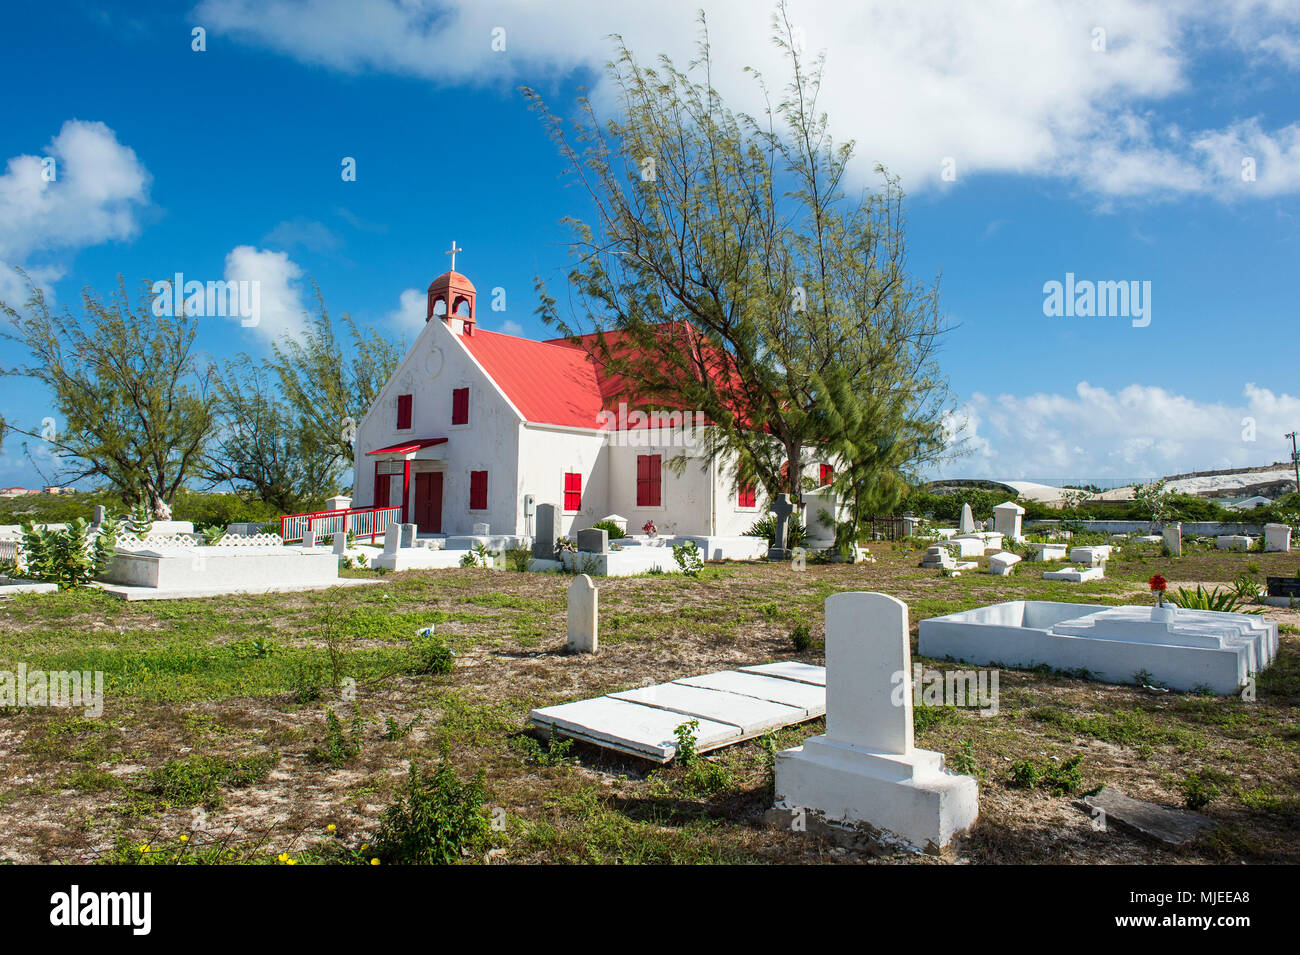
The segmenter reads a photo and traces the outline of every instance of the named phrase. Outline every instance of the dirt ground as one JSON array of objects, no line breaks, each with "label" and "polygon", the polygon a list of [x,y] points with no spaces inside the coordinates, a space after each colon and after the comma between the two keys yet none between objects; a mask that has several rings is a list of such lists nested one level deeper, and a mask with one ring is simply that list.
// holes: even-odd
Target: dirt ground
[{"label": "dirt ground", "polygon": [[[1281,658],[1259,679],[1255,700],[1112,685],[1060,673],[1002,670],[997,716],[949,706],[917,712],[917,742],[980,780],[980,821],[942,853],[912,852],[866,833],[794,832],[770,815],[772,753],[823,731],[819,720],[663,768],[584,745],[553,751],[526,734],[529,709],[736,666],[789,658],[822,664],[823,601],[835,591],[877,589],[909,603],[913,632],[919,619],[1011,598],[1149,604],[1145,580],[1158,571],[1176,588],[1298,572],[1300,561],[1291,555],[1222,553],[1194,547],[1184,558],[1163,558],[1154,550],[1111,560],[1105,581],[1078,585],[1040,580],[1041,566],[1026,564],[1010,579],[971,572],[952,579],[918,567],[919,548],[882,542],[874,545],[875,563],[856,565],[713,564],[695,580],[672,574],[601,580],[601,651],[593,657],[564,654],[564,592],[570,577],[467,569],[381,575],[374,585],[315,593],[127,604],[87,590],[21,597],[0,604],[0,670],[98,670],[106,674],[103,716],[50,708],[0,707],[0,859],[23,863],[196,861],[274,863],[362,858],[411,762],[451,761],[463,779],[483,774],[493,827],[490,843],[465,860],[498,863],[582,862],[1085,863],[1300,862],[1300,611],[1261,608],[1282,625]],[[1219,825],[1192,847],[1172,851],[1115,829],[1099,831],[1073,801],[1104,784],[1171,807],[1194,803]],[[451,674],[421,674],[416,631],[430,624],[457,653]],[[360,747],[343,758],[321,758],[331,741],[326,712],[338,715],[344,739]],[[1025,762],[1068,781],[1022,788]],[[790,634],[801,623],[811,631],[812,647],[797,653]]]}]

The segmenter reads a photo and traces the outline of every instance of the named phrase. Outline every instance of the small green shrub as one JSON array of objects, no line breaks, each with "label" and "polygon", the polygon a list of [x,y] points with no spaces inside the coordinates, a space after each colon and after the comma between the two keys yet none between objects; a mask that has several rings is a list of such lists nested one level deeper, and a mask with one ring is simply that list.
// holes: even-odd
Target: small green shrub
[{"label": "small green shrub", "polygon": [[697,546],[693,541],[687,541],[680,545],[673,545],[672,550],[674,559],[682,573],[691,577],[696,577],[703,568],[704,563]]},{"label": "small green shrub", "polygon": [[520,572],[526,572],[530,570],[533,560],[532,554],[530,550],[526,548],[510,548],[505,552],[506,564],[512,570]]},{"label": "small green shrub", "polygon": [[188,807],[201,805],[210,810],[218,809],[223,802],[222,787],[240,788],[264,781],[279,758],[278,753],[260,753],[237,759],[197,754],[167,761],[164,765],[149,772],[144,787],[145,792],[170,807]]},{"label": "small green shrub", "polygon": [[812,647],[812,638],[810,629],[807,624],[797,624],[790,633],[790,640],[796,652],[804,653]]},{"label": "small green shrub", "polygon": [[681,724],[675,728],[674,735],[677,741],[676,758],[680,764],[690,766],[697,758],[696,740],[695,733],[699,726],[699,720],[692,720]]},{"label": "small green shrub", "polygon": [[1082,776],[1080,768],[1082,755],[1078,754],[1061,763],[1041,766],[1031,759],[1020,760],[1012,765],[1009,784],[1012,788],[1031,789],[1045,788],[1053,796],[1069,795],[1077,791],[1082,785]]},{"label": "small green shrub", "polygon": [[349,762],[361,753],[364,741],[364,718],[360,708],[355,706],[350,733],[332,709],[327,709],[324,728],[324,737],[321,743],[313,747],[307,755],[313,762],[324,763],[339,767]]},{"label": "small green shrub", "polygon": [[416,659],[407,672],[418,675],[444,675],[453,671],[455,660],[455,653],[441,638],[427,637],[413,641],[412,650]]},{"label": "small green shrub", "polygon": [[627,533],[614,522],[609,520],[600,520],[592,525],[592,529],[602,529],[607,531],[608,540],[613,541],[627,537]]},{"label": "small green shrub", "polygon": [[1186,808],[1193,810],[1203,809],[1219,796],[1219,790],[1213,781],[1201,773],[1194,773],[1187,776],[1180,784]]},{"label": "small green shrub", "polygon": [[383,814],[379,832],[372,850],[382,863],[414,865],[449,864],[459,861],[466,852],[478,848],[487,838],[491,829],[483,806],[486,796],[483,773],[469,782],[462,782],[452,766],[445,759],[428,772],[412,762],[405,787]]}]

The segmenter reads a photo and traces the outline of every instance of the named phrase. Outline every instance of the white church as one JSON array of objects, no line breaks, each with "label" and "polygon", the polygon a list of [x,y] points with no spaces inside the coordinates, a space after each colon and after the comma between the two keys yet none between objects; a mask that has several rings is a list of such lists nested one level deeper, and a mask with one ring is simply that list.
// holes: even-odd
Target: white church
[{"label": "white church", "polygon": [[[358,427],[354,447],[353,507],[401,506],[401,522],[415,523],[420,534],[470,535],[475,525],[488,524],[492,535],[532,536],[536,504],[555,504],[559,534],[569,536],[612,513],[624,517],[632,534],[652,520],[659,534],[729,537],[744,534],[765,511],[766,502],[754,487],[739,487],[734,470],[719,461],[709,462],[687,426],[697,423],[690,414],[648,424],[643,414],[627,411],[628,400],[612,377],[581,345],[566,339],[536,341],[477,328],[475,286],[455,269],[436,277],[428,289],[426,325]],[[682,454],[689,456],[685,468],[668,466]],[[811,471],[826,483],[827,467]]]}]

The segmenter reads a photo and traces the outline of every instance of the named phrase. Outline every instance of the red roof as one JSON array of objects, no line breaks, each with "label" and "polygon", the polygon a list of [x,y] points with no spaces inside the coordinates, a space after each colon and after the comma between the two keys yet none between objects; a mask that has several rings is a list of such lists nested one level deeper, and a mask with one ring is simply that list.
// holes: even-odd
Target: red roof
[{"label": "red roof", "polygon": [[390,454],[407,454],[423,448],[442,444],[448,441],[448,437],[435,437],[437,438],[416,439],[392,446],[366,452],[367,455]]},{"label": "red roof", "polygon": [[473,334],[461,335],[459,339],[520,412],[530,422],[593,429],[599,428],[598,416],[602,409],[602,397],[593,362],[582,351],[550,342],[540,342],[475,328]]},{"label": "red roof", "polygon": [[[473,333],[459,336],[461,342],[529,422],[602,430],[610,426],[599,418],[602,409],[617,413],[619,402],[626,402],[631,410],[637,407],[640,397],[622,375],[611,372],[592,355],[592,336],[584,336],[576,342],[566,338],[538,341],[477,329]],[[699,335],[685,322],[664,328],[665,348],[685,349],[701,347]],[[623,335],[617,331],[606,334],[606,339],[615,349]],[[648,403],[657,407],[669,407],[672,403],[657,399]],[[714,365],[725,368],[727,362],[715,358]],[[623,427],[627,422],[616,420],[612,426]]]}]

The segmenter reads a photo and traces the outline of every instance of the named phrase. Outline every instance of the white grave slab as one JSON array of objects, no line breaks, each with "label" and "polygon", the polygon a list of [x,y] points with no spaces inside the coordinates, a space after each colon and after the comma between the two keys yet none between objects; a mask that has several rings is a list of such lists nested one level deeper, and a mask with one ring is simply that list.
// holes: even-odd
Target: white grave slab
[{"label": "white grave slab", "polygon": [[838,593],[826,599],[827,705],[826,735],[807,739],[803,745],[777,754],[775,764],[776,805],[781,808],[813,810],[832,822],[863,823],[894,833],[918,847],[941,847],[975,823],[978,813],[978,791],[975,779],[946,772],[942,753],[914,748],[912,693],[894,694],[899,675],[911,675],[910,647],[906,604],[886,594]]},{"label": "white grave slab", "polygon": [[1252,543],[1252,538],[1246,535],[1221,535],[1216,538],[1216,548],[1222,550],[1248,551]]},{"label": "white grave slab", "polygon": [[1067,545],[1054,543],[1036,543],[1032,545],[1037,549],[1037,560],[1042,561],[1048,561],[1063,560],[1067,559]]},{"label": "white grave slab", "polygon": [[1073,568],[1065,568],[1055,571],[1044,571],[1042,575],[1044,580],[1059,580],[1077,583],[1104,579],[1104,568],[1100,566],[1095,567]]},{"label": "white grave slab", "polygon": [[[612,694],[604,697],[534,709],[529,720],[544,731],[580,739],[610,749],[663,763],[673,759],[677,746],[674,729],[695,718],[701,725],[695,732],[697,751],[703,752],[757,736],[770,729],[812,719],[825,713],[825,669],[794,662],[781,662],[754,667],[759,673],[728,671]],[[773,675],[789,671],[790,679]]]},{"label": "white grave slab", "polygon": [[680,683],[669,683],[612,694],[609,697],[672,711],[686,718],[698,717],[739,727],[741,735],[748,737],[761,734],[769,729],[782,727],[806,718],[805,710],[772,701]]},{"label": "white grave slab", "polygon": [[820,687],[764,675],[734,671],[722,671],[717,673],[675,681],[686,685],[710,688],[785,704],[802,710],[809,719],[825,714],[826,690]]},{"label": "white grave slab", "polygon": [[1112,607],[1039,601],[1011,601],[920,622],[918,652],[923,656],[952,659],[975,664],[999,663],[1017,667],[1047,666],[1067,671],[1086,670],[1104,682],[1133,683],[1137,673],[1147,672],[1156,683],[1179,691],[1207,687],[1219,694],[1232,694],[1277,656],[1277,624],[1260,616],[1175,609],[1172,622],[1153,621],[1150,606]]},{"label": "white grave slab", "polygon": [[1093,567],[1102,566],[1111,556],[1114,548],[1109,545],[1075,547],[1070,550],[1069,559],[1072,563],[1077,563]]},{"label": "white grave slab", "polygon": [[[678,749],[674,730],[694,718],[672,711],[606,696],[534,710],[530,715],[532,722],[569,736],[622,752],[662,762],[670,761]],[[740,727],[701,718],[695,732],[697,751],[703,752],[741,739]]]},{"label": "white grave slab", "polygon": [[989,573],[996,575],[1007,576],[1012,574],[1015,567],[1022,559],[1019,555],[1009,552],[1001,552],[989,556]]},{"label": "white grave slab", "polygon": [[781,661],[772,663],[750,666],[740,668],[741,672],[754,673],[811,684],[824,687],[826,683],[826,671],[824,667],[817,666],[795,661]]}]

